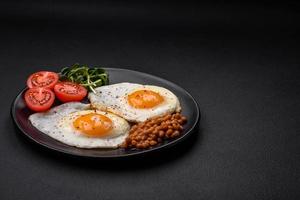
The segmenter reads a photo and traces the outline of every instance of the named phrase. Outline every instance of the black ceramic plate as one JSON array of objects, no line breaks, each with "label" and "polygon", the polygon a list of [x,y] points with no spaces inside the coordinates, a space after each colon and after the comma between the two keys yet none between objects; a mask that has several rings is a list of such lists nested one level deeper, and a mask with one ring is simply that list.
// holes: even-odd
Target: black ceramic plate
[{"label": "black ceramic plate", "polygon": [[171,140],[147,150],[136,150],[138,149],[126,150],[121,148],[117,149],[83,149],[67,145],[56,140],[39,131],[34,127],[31,124],[27,117],[33,113],[24,105],[23,94],[25,89],[18,94],[12,105],[11,112],[13,120],[22,133],[37,143],[53,150],[77,156],[106,158],[111,157],[122,157],[146,153],[159,150],[163,148],[169,147],[181,141],[191,134],[195,128],[196,128],[200,118],[200,110],[194,98],[185,90],[173,83],[158,77],[144,73],[124,69],[110,68],[106,68],[110,77],[110,84],[125,82],[156,85],[164,87],[170,90],[178,97],[182,107],[182,114],[187,117],[188,121],[185,125],[182,135],[178,138]]}]

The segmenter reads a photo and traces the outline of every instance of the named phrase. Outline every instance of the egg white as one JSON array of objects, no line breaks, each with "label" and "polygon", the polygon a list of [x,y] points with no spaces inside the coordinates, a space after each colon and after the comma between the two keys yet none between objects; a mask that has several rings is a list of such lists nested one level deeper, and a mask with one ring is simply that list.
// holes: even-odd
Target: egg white
[{"label": "egg white", "polygon": [[[127,121],[116,115],[109,113],[98,111],[90,110],[90,105],[77,102],[69,102],[71,103],[66,103],[53,108],[46,112],[37,113],[30,115],[29,119],[33,126],[37,128],[38,130],[59,141],[68,145],[83,148],[116,148],[122,143],[123,143],[129,132],[130,126]],[[95,112],[106,116],[111,119],[113,123],[113,127],[109,134],[104,137],[90,137],[82,133],[73,126],[73,121],[79,116]]]},{"label": "egg white", "polygon": [[[91,103],[91,106],[99,110],[106,111],[114,113],[131,122],[143,122],[151,118],[175,112],[179,112],[181,109],[179,101],[177,97],[169,90],[165,88],[151,85],[144,85],[132,83],[119,83],[117,84],[103,86],[96,88],[96,94],[91,92],[89,93],[88,97]],[[159,94],[164,98],[164,101],[160,104],[152,108],[141,109],[132,107],[129,103],[127,99],[128,95],[139,90],[150,90]]]}]

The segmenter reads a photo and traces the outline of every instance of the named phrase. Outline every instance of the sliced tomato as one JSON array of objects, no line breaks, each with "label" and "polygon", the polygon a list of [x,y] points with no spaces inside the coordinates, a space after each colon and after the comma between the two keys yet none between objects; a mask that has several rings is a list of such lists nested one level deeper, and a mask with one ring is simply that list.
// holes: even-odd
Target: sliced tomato
[{"label": "sliced tomato", "polygon": [[87,94],[87,89],[82,86],[78,84],[70,82],[58,82],[54,87],[54,91],[56,96],[60,101],[64,102],[77,101],[81,101]]},{"label": "sliced tomato", "polygon": [[48,110],[52,105],[55,99],[55,95],[50,89],[44,88],[31,88],[26,91],[24,96],[26,104],[31,110],[39,112]]},{"label": "sliced tomato", "polygon": [[41,72],[37,72],[29,76],[29,77],[27,80],[27,86],[30,88],[41,87],[48,88],[52,89],[54,86],[58,81],[59,77],[57,73],[48,71],[39,71]]}]

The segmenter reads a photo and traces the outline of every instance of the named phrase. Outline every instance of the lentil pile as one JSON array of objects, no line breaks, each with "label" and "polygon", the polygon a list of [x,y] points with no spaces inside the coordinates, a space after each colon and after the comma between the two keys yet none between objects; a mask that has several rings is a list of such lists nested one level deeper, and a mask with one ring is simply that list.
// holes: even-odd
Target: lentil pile
[{"label": "lentil pile", "polygon": [[138,124],[134,125],[131,129],[128,136],[125,141],[121,146],[121,147],[125,148],[129,148],[146,149],[156,145],[162,142],[163,140],[171,138],[175,138],[179,136],[183,129],[183,125],[186,123],[187,119],[179,113],[175,113],[173,114],[168,114],[164,116],[154,118]]}]

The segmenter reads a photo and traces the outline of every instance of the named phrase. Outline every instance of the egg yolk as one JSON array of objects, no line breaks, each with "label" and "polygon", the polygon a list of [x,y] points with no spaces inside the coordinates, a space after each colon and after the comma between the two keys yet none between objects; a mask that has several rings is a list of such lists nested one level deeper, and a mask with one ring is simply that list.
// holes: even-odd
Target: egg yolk
[{"label": "egg yolk", "polygon": [[91,113],[89,114],[83,115],[79,117],[73,122],[73,126],[78,130],[83,133],[89,136],[96,136],[94,137],[104,136],[108,134],[109,132],[113,127],[113,125],[112,120],[104,115],[99,114],[95,113]]},{"label": "egg yolk", "polygon": [[128,95],[128,101],[131,106],[135,108],[143,109],[152,108],[160,104],[164,101],[164,98],[158,93],[154,92],[150,90],[138,90]]}]

